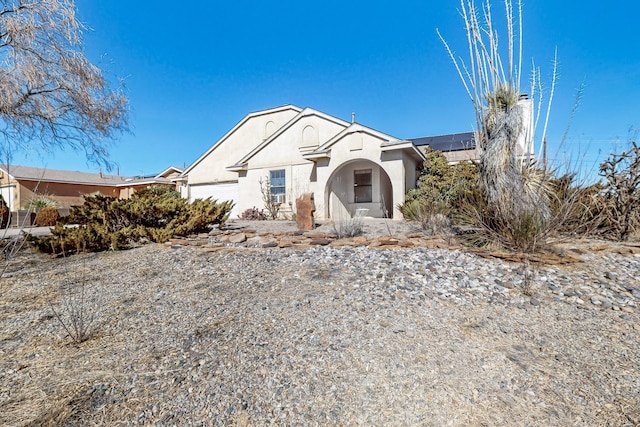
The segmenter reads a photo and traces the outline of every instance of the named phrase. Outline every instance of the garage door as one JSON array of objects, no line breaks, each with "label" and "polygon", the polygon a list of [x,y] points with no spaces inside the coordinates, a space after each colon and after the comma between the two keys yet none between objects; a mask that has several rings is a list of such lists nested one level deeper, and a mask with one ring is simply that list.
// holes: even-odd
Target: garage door
[{"label": "garage door", "polygon": [[12,211],[14,210],[14,187],[12,186],[4,186],[0,189],[0,193],[5,202],[9,206],[9,210]]},{"label": "garage door", "polygon": [[230,215],[230,219],[238,217],[239,213],[237,205],[239,197],[238,183],[224,183],[224,184],[190,185],[190,196],[189,200],[190,202],[196,199],[205,199],[208,197],[220,201],[226,201],[231,200],[236,203]]}]

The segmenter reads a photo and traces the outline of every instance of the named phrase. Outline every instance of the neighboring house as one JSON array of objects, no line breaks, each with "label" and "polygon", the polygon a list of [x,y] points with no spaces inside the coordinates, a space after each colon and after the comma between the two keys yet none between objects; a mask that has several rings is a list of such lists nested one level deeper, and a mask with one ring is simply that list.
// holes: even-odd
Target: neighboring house
[{"label": "neighboring house", "polygon": [[171,166],[159,174],[154,176],[130,177],[124,177],[124,182],[117,185],[119,191],[118,198],[128,198],[135,192],[152,185],[158,185],[169,186],[177,190],[179,189],[176,180],[181,174],[184,169]]},{"label": "neighboring house", "polygon": [[249,114],[182,173],[182,194],[191,201],[197,198],[211,197],[218,200],[232,200],[236,203],[232,218],[251,207],[263,207],[261,181],[269,180],[271,193],[286,208],[294,207],[295,199],[304,193],[314,193],[317,218],[347,219],[358,209],[367,209],[367,215],[375,217],[403,218],[397,207],[403,201],[405,193],[415,186],[419,169],[425,157],[410,140],[402,140],[354,122],[348,122],[313,109],[288,105]]},{"label": "neighboring house", "polygon": [[0,165],[0,193],[12,211],[27,209],[31,200],[37,195],[45,195],[56,202],[58,207],[63,209],[83,203],[83,195],[98,193],[118,198],[127,198],[136,191],[151,185],[163,185],[175,187],[175,182],[171,180],[180,175],[182,169],[171,167],[156,176],[144,177],[129,177],[96,173],[91,173],[49,169],[14,165]]}]

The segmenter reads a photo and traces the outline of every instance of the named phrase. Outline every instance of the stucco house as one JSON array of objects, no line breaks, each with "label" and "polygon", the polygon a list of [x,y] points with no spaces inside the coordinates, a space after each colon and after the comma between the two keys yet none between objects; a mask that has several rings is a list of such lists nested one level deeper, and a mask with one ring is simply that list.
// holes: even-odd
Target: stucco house
[{"label": "stucco house", "polygon": [[[358,209],[365,209],[369,217],[401,219],[402,215],[398,208],[408,190],[415,187],[425,157],[426,147],[443,151],[450,162],[479,159],[479,154],[473,132],[411,139],[400,139],[355,122],[353,115],[351,123],[311,108],[301,108],[291,104],[248,114],[185,170],[179,178],[181,195],[191,201],[200,198],[211,197],[218,200],[232,200],[236,203],[231,218],[252,207],[264,208],[260,183],[269,180],[271,193],[285,211],[295,209],[295,199],[304,193],[313,193],[316,207],[315,218],[320,219],[345,219],[353,216]],[[532,142],[527,133],[519,143],[522,153],[532,153]],[[530,120],[531,101],[524,98],[525,120]]]},{"label": "stucco house", "polygon": [[118,198],[127,198],[136,191],[151,185],[163,185],[175,187],[176,183],[172,180],[180,175],[184,169],[170,167],[157,175],[152,176],[134,177],[82,172],[41,168],[16,165],[0,165],[0,193],[12,212],[28,209],[31,200],[37,195],[45,195],[56,202],[58,208],[64,211],[74,205],[82,204],[84,195],[98,193]]},{"label": "stucco house", "polygon": [[181,193],[190,200],[209,197],[221,200],[232,200],[236,203],[232,217],[252,207],[263,207],[261,181],[269,180],[271,193],[286,208],[294,207],[295,199],[304,193],[314,193],[317,218],[349,218],[358,209],[367,209],[368,216],[378,217],[401,218],[397,205],[403,201],[406,191],[414,187],[424,155],[411,141],[400,139],[354,122],[349,122],[310,108],[301,108],[291,104],[248,114],[182,173]]}]

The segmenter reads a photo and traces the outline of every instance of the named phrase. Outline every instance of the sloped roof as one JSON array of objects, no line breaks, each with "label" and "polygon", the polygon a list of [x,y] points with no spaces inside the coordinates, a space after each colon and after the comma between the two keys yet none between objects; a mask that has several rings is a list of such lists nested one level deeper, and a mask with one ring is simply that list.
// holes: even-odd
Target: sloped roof
[{"label": "sloped roof", "polygon": [[51,182],[82,185],[117,186],[123,187],[124,186],[162,184],[172,184],[172,181],[159,175],[144,177],[135,177],[110,175],[99,173],[93,173],[32,167],[17,165],[0,165],[0,170],[17,180]]},{"label": "sloped roof", "polygon": [[458,133],[408,139],[415,145],[419,147],[428,145],[430,147],[435,151],[441,151],[445,152],[475,149],[476,145],[474,132],[465,132],[463,133]]},{"label": "sloped roof", "polygon": [[116,184],[118,187],[122,187],[144,185],[152,185],[157,184],[172,185],[175,183],[171,180],[163,177],[156,176],[156,177],[131,178],[126,178],[122,183]]},{"label": "sloped roof", "polygon": [[16,165],[0,165],[0,169],[17,180],[56,182],[65,183],[114,186],[123,183],[127,177],[97,173],[93,173],[74,171],[50,169]]},{"label": "sloped roof", "polygon": [[167,174],[168,175],[172,173],[174,173],[181,174],[184,170],[184,168],[182,168],[174,166],[169,166],[168,168],[156,175],[155,174],[155,178],[165,178]]},{"label": "sloped roof", "polygon": [[253,112],[248,114],[229,131],[224,135],[212,146],[195,161],[190,165],[181,173],[181,177],[186,176],[190,170],[191,170],[234,133],[239,128],[252,118],[263,115],[288,110],[292,110],[298,113],[302,112],[302,108],[296,106],[291,104],[287,104],[282,106],[259,111]]},{"label": "sloped roof", "polygon": [[328,157],[332,146],[342,140],[348,135],[354,133],[365,133],[378,138],[383,141],[380,145],[381,151],[402,150],[407,150],[413,155],[420,159],[424,160],[424,154],[418,150],[414,144],[409,140],[400,140],[387,134],[357,123],[353,123],[321,145],[315,150],[303,155],[304,158],[310,160],[318,158]]}]

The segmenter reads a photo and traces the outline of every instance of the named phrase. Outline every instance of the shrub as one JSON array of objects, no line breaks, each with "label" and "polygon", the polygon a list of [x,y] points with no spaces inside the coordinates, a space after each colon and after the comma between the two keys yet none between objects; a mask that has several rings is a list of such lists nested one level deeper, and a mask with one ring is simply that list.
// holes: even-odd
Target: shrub
[{"label": "shrub", "polygon": [[347,220],[339,219],[338,221],[333,223],[333,231],[335,235],[339,238],[355,237],[363,234],[363,219],[366,214],[369,211],[365,209],[358,209],[353,217],[346,219]]},{"label": "shrub", "polygon": [[226,222],[233,207],[233,202],[229,201],[221,202],[208,198],[203,200],[197,199],[190,204],[186,204],[186,209],[182,210],[174,221],[174,224],[170,224],[169,230],[173,227],[175,235],[184,236],[195,233],[209,232],[213,224],[217,224],[221,225]]},{"label": "shrub", "polygon": [[259,181],[262,198],[265,205],[269,218],[274,220],[278,218],[280,211],[281,203],[278,202],[272,193],[271,188],[271,182],[268,177]]},{"label": "shrub", "polygon": [[603,225],[604,218],[602,214],[604,204],[601,195],[604,187],[599,183],[588,186],[579,185],[575,182],[576,174],[566,174],[549,181],[550,190],[549,204],[551,215],[557,225],[558,232],[571,235],[599,235]]},{"label": "shrub", "polygon": [[174,236],[181,236],[208,231],[213,224],[224,224],[233,206],[233,202],[223,202],[219,203],[214,200],[197,200],[190,204],[175,191],[166,187],[150,187],[136,193],[129,199],[120,200],[98,194],[86,197],[83,205],[72,207],[70,215],[60,220],[52,230],[52,235],[40,238],[31,237],[30,242],[40,251],[57,254],[125,249],[137,242],[151,241],[156,242],[164,242]]},{"label": "shrub", "polygon": [[544,241],[543,234],[546,230],[544,216],[534,211],[524,210],[515,212],[511,211],[506,211],[499,205],[491,204],[483,193],[476,193],[468,199],[467,203],[461,210],[458,216],[459,222],[469,227],[469,232],[463,236],[469,242],[476,246],[492,246],[522,252],[534,252],[538,250],[540,244]]},{"label": "shrub", "polygon": [[40,210],[36,215],[35,224],[39,226],[44,227],[48,226],[50,227],[55,226],[56,222],[60,219],[60,215],[58,211],[55,207],[45,207]]},{"label": "shrub", "polygon": [[240,219],[245,220],[267,220],[267,216],[264,212],[264,210],[260,210],[255,207],[246,210],[240,215]]},{"label": "shrub", "polygon": [[51,198],[48,194],[37,194],[32,197],[29,201],[27,207],[37,211],[47,207],[56,207],[57,205],[56,201]]},{"label": "shrub", "polygon": [[419,179],[417,188],[409,191],[405,197],[405,201],[399,208],[406,219],[419,222],[424,230],[428,230],[435,234],[443,232],[450,224],[450,218],[454,212],[458,211],[465,202],[466,198],[475,191],[478,174],[476,165],[469,162],[462,162],[455,165],[449,165],[448,161],[442,152],[428,150],[421,175]]},{"label": "shrub", "polygon": [[603,229],[604,233],[617,240],[627,240],[631,234],[637,231],[640,225],[640,146],[632,140],[630,149],[620,154],[613,154],[600,165],[600,175],[605,179],[604,186],[601,196],[604,218]]},{"label": "shrub", "polygon": [[60,294],[58,303],[54,304],[52,300],[48,300],[49,305],[53,313],[54,317],[74,343],[79,344],[89,339],[94,335],[96,326],[95,322],[100,306],[97,296],[93,293],[87,291],[87,281],[84,275],[81,279],[71,280],[60,288]]}]

